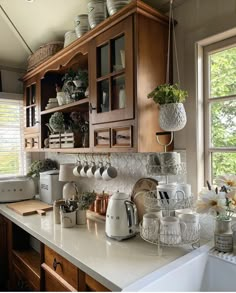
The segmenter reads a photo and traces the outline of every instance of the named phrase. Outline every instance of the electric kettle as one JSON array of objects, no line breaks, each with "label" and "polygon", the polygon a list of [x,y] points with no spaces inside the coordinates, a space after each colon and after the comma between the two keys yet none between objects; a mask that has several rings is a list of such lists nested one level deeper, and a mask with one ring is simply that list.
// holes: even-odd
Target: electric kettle
[{"label": "electric kettle", "polygon": [[137,218],[137,210],[136,206],[133,202],[129,200],[129,195],[124,193],[116,192],[110,197],[106,213],[106,218],[105,231],[107,236],[115,239],[119,241],[135,236],[136,232]]}]

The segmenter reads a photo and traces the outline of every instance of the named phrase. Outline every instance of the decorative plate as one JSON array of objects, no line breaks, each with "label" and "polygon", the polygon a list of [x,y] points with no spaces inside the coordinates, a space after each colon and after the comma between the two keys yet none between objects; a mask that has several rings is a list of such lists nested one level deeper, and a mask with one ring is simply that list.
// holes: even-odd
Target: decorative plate
[{"label": "decorative plate", "polygon": [[142,219],[145,212],[144,199],[146,191],[147,192],[151,191],[156,190],[156,186],[158,185],[158,181],[154,179],[150,178],[140,178],[135,184],[132,190],[131,196],[131,200],[136,204],[138,216],[138,221],[139,223]]}]

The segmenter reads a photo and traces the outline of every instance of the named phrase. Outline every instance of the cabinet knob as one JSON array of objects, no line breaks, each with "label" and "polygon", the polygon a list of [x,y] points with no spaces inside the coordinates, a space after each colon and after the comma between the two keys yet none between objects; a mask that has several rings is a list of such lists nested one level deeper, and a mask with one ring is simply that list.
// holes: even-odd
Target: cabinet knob
[{"label": "cabinet knob", "polygon": [[97,136],[97,140],[101,139],[104,140],[109,140],[109,137],[99,136]]},{"label": "cabinet knob", "polygon": [[54,270],[56,271],[57,267],[57,265],[61,265],[61,263],[59,262],[57,262],[56,258],[54,258],[53,265]]},{"label": "cabinet knob", "polygon": [[89,102],[89,106],[90,114],[92,114],[92,111],[97,109],[95,108],[97,107],[93,107],[91,102],[90,104]]}]

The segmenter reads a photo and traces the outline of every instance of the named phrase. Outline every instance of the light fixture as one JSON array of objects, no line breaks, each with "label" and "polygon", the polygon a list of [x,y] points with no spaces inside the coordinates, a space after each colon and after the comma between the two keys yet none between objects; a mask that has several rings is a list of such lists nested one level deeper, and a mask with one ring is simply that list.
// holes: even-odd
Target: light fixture
[{"label": "light fixture", "polygon": [[73,172],[74,164],[61,164],[60,166],[59,177],[59,181],[66,182],[67,182],[63,187],[63,199],[67,200],[76,198],[78,195],[78,188],[75,182],[74,182],[77,178],[73,174]]},{"label": "light fixture", "polygon": [[31,3],[35,2],[33,1],[35,0],[26,0],[26,2]]}]

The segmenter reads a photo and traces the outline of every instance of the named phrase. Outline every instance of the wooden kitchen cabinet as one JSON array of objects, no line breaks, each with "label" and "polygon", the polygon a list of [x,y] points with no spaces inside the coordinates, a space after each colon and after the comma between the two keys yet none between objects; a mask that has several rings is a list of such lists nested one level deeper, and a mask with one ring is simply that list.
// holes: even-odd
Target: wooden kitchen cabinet
[{"label": "wooden kitchen cabinet", "polygon": [[[156,142],[156,132],[161,132],[158,122],[159,111],[157,106],[152,100],[147,98],[147,94],[153,90],[157,85],[165,83],[166,75],[168,30],[168,18],[146,4],[139,0],[134,0],[112,16],[108,18],[71,44],[25,75],[24,80],[26,90],[25,99],[26,121],[30,121],[26,132],[31,134],[33,129],[39,136],[26,136],[26,149],[34,151],[39,145],[39,150],[44,151],[76,153],[107,152],[154,152],[163,151],[162,147]],[[65,148],[63,144],[58,144],[60,148],[45,148],[49,132],[47,125],[51,115],[55,112],[63,112],[67,117],[73,112],[78,112],[89,121],[89,145],[85,147],[79,143],[72,148]],[[69,69],[78,70],[78,68],[87,69],[89,76],[89,97],[61,106],[49,109],[45,108],[50,98],[56,98],[56,84]],[[29,114],[37,113],[38,100],[40,112],[39,119]],[[38,98],[35,103],[33,98],[35,91]],[[163,142],[169,141],[169,137],[164,137]],[[34,124],[39,120],[39,126]],[[30,105],[27,100],[32,101]]]},{"label": "wooden kitchen cabinet", "polygon": [[34,150],[39,150],[40,146],[39,144],[40,130],[40,93],[39,80],[37,75],[27,81],[24,85],[24,109],[25,113],[24,126],[24,134],[25,146],[25,150],[33,151]]},{"label": "wooden kitchen cabinet", "polygon": [[9,225],[10,223],[4,216],[0,215],[0,291],[6,291],[8,283],[8,260],[9,260],[8,256],[9,252],[8,237]]},{"label": "wooden kitchen cabinet", "polygon": [[[91,102],[90,108],[91,118],[91,123],[93,124],[125,120],[134,118],[134,102],[133,73],[134,69],[133,64],[133,16],[130,16],[116,24],[112,26],[104,32],[99,35],[89,43],[90,49],[89,68],[91,79],[90,78]],[[93,65],[97,63],[97,67]]]}]

